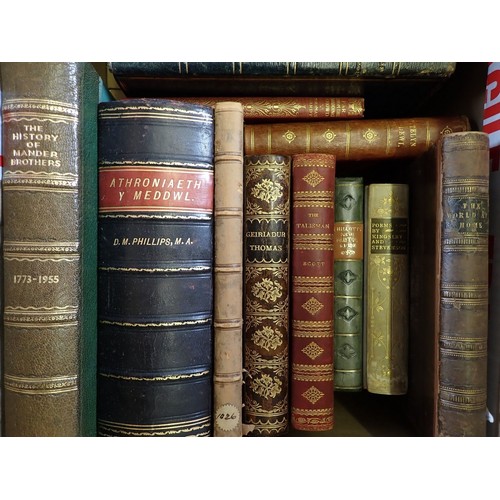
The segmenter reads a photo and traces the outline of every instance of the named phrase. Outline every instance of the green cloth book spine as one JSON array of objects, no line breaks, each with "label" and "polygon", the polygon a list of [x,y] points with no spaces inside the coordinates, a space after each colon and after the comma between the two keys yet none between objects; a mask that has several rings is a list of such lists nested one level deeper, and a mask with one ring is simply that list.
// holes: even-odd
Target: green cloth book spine
[{"label": "green cloth book spine", "polygon": [[336,180],[335,199],[334,252],[335,256],[334,267],[334,336],[335,342],[334,371],[335,390],[348,391],[357,391],[363,388],[363,364],[362,341],[363,319],[363,247],[364,217],[363,212],[364,190],[362,177],[341,177]]},{"label": "green cloth book spine", "polygon": [[5,436],[94,436],[96,432],[97,226],[97,109],[99,97],[99,76],[90,63],[10,63],[1,63],[2,83],[4,166],[3,200],[4,218],[4,358]]}]

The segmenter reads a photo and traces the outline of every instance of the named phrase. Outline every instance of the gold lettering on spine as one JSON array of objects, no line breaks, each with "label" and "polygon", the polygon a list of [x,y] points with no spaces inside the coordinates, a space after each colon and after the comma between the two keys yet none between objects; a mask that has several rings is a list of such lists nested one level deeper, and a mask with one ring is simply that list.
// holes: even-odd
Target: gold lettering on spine
[{"label": "gold lettering on spine", "polygon": [[288,339],[289,264],[290,178],[290,157],[275,155],[245,156],[244,167],[244,185],[246,196],[244,216],[245,220],[245,264],[244,285],[245,289],[244,358],[245,374],[243,420],[250,434],[269,436],[283,434],[288,428]]}]

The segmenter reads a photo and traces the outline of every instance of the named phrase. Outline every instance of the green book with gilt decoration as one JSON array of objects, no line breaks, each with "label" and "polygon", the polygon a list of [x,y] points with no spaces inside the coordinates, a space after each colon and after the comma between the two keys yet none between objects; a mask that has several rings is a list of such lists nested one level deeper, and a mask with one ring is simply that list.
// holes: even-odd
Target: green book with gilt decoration
[{"label": "green book with gilt decoration", "polygon": [[363,364],[362,341],[363,315],[363,210],[364,190],[362,177],[340,177],[336,179],[335,198],[334,251],[335,256],[334,267],[334,333],[335,345],[334,368],[334,383],[336,391],[360,391],[363,386]]}]

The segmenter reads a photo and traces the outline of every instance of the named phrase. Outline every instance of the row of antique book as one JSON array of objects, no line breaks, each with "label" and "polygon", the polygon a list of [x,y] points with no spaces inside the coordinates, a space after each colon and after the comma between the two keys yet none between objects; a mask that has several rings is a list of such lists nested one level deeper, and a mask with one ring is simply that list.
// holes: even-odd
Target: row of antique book
[{"label": "row of antique book", "polygon": [[[488,139],[485,133],[471,131],[468,119],[463,116],[384,119],[345,118],[316,121],[245,123],[245,107],[241,100],[219,100],[211,104],[150,97],[115,100],[104,98],[98,76],[89,63],[1,63],[4,142],[3,217],[4,222],[3,423],[6,435],[196,436],[282,435],[291,427],[307,430],[329,430],[334,424],[334,390],[367,390],[384,394],[412,393],[416,425],[429,435],[484,435],[486,396],[488,183]],[[418,157],[410,170],[411,184],[372,183],[365,189],[362,178],[336,176],[337,162]],[[362,109],[362,102],[344,98],[342,109]]]}]

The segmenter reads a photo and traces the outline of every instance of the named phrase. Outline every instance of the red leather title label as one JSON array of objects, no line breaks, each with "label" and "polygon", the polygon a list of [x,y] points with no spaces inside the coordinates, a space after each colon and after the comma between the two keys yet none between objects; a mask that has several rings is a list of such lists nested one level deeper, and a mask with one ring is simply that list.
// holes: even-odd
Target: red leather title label
[{"label": "red leather title label", "polygon": [[99,209],[101,213],[118,211],[122,212],[145,211],[165,211],[211,213],[213,209],[213,171],[190,169],[186,168],[137,166],[127,167],[102,167],[99,172]]}]

